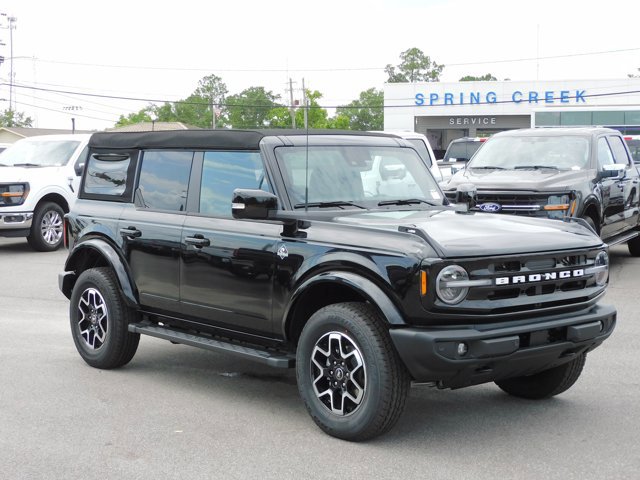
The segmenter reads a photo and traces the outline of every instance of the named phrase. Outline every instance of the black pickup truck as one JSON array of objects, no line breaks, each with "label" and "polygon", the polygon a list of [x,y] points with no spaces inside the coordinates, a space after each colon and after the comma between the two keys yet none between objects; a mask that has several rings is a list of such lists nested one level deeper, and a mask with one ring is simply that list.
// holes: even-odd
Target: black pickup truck
[{"label": "black pickup truck", "polygon": [[498,133],[489,139],[462,171],[458,171],[443,188],[448,198],[453,200],[460,185],[471,184],[476,188],[476,204],[473,209],[479,211],[558,219],[581,218],[610,245],[626,242],[632,256],[640,256],[639,204],[640,194],[639,174],[623,137],[618,131],[606,128],[584,127],[578,128],[520,129]]},{"label": "black pickup truck", "polygon": [[428,383],[437,388],[458,388],[493,381],[508,394],[531,399],[547,398],[569,389],[580,376],[587,353],[602,343],[615,329],[616,309],[599,303],[608,283],[607,245],[581,222],[495,215],[450,205],[422,159],[406,140],[391,135],[325,131],[213,131],[96,133],[91,138],[78,201],[65,220],[69,255],[58,284],[70,301],[70,327],[78,352],[89,365],[105,369],[123,366],[133,359],[141,334],[252,359],[279,368],[296,368],[299,392],[313,420],[328,434],[348,440],[366,440],[389,430],[401,415],[411,382]]}]

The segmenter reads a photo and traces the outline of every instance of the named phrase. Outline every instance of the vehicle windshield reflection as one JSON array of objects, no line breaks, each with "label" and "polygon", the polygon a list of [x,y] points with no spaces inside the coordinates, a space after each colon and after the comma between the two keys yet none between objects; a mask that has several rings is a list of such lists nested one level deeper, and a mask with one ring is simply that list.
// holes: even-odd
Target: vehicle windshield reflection
[{"label": "vehicle windshield reflection", "polygon": [[394,204],[400,199],[415,199],[411,204],[443,205],[443,197],[439,188],[428,168],[413,149],[392,147],[337,146],[310,146],[308,147],[280,147],[276,149],[276,156],[285,181],[289,198],[294,208],[311,207],[334,207],[378,208],[381,202],[390,201]]}]

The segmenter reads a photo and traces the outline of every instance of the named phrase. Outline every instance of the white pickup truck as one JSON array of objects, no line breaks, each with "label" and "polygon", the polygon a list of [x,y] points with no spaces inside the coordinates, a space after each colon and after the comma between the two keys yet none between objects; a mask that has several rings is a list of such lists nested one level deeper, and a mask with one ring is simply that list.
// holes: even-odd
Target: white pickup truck
[{"label": "white pickup truck", "polygon": [[37,251],[52,251],[57,249],[63,244],[64,226],[64,216],[75,202],[81,175],[86,156],[89,134],[75,134],[73,135],[49,135],[29,137],[18,141],[0,153],[0,236],[11,237],[26,237],[30,246]]}]

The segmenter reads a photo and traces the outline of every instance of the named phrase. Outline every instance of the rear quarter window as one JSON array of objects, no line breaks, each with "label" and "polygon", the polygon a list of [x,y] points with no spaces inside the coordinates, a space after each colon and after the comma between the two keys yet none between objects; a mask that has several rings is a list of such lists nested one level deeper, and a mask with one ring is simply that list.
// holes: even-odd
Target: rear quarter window
[{"label": "rear quarter window", "polygon": [[117,152],[98,152],[94,151],[89,154],[86,162],[82,188],[79,197],[90,199],[99,199],[119,201],[129,201],[131,197],[132,186],[137,156],[137,152],[133,151]]}]

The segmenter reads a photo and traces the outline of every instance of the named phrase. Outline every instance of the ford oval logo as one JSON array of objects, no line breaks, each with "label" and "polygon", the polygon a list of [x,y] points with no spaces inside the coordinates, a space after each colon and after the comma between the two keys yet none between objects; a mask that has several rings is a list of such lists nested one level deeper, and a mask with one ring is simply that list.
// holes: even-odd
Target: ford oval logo
[{"label": "ford oval logo", "polygon": [[481,211],[495,213],[501,211],[502,208],[500,204],[494,203],[484,203],[479,205],[478,206],[478,207]]}]

